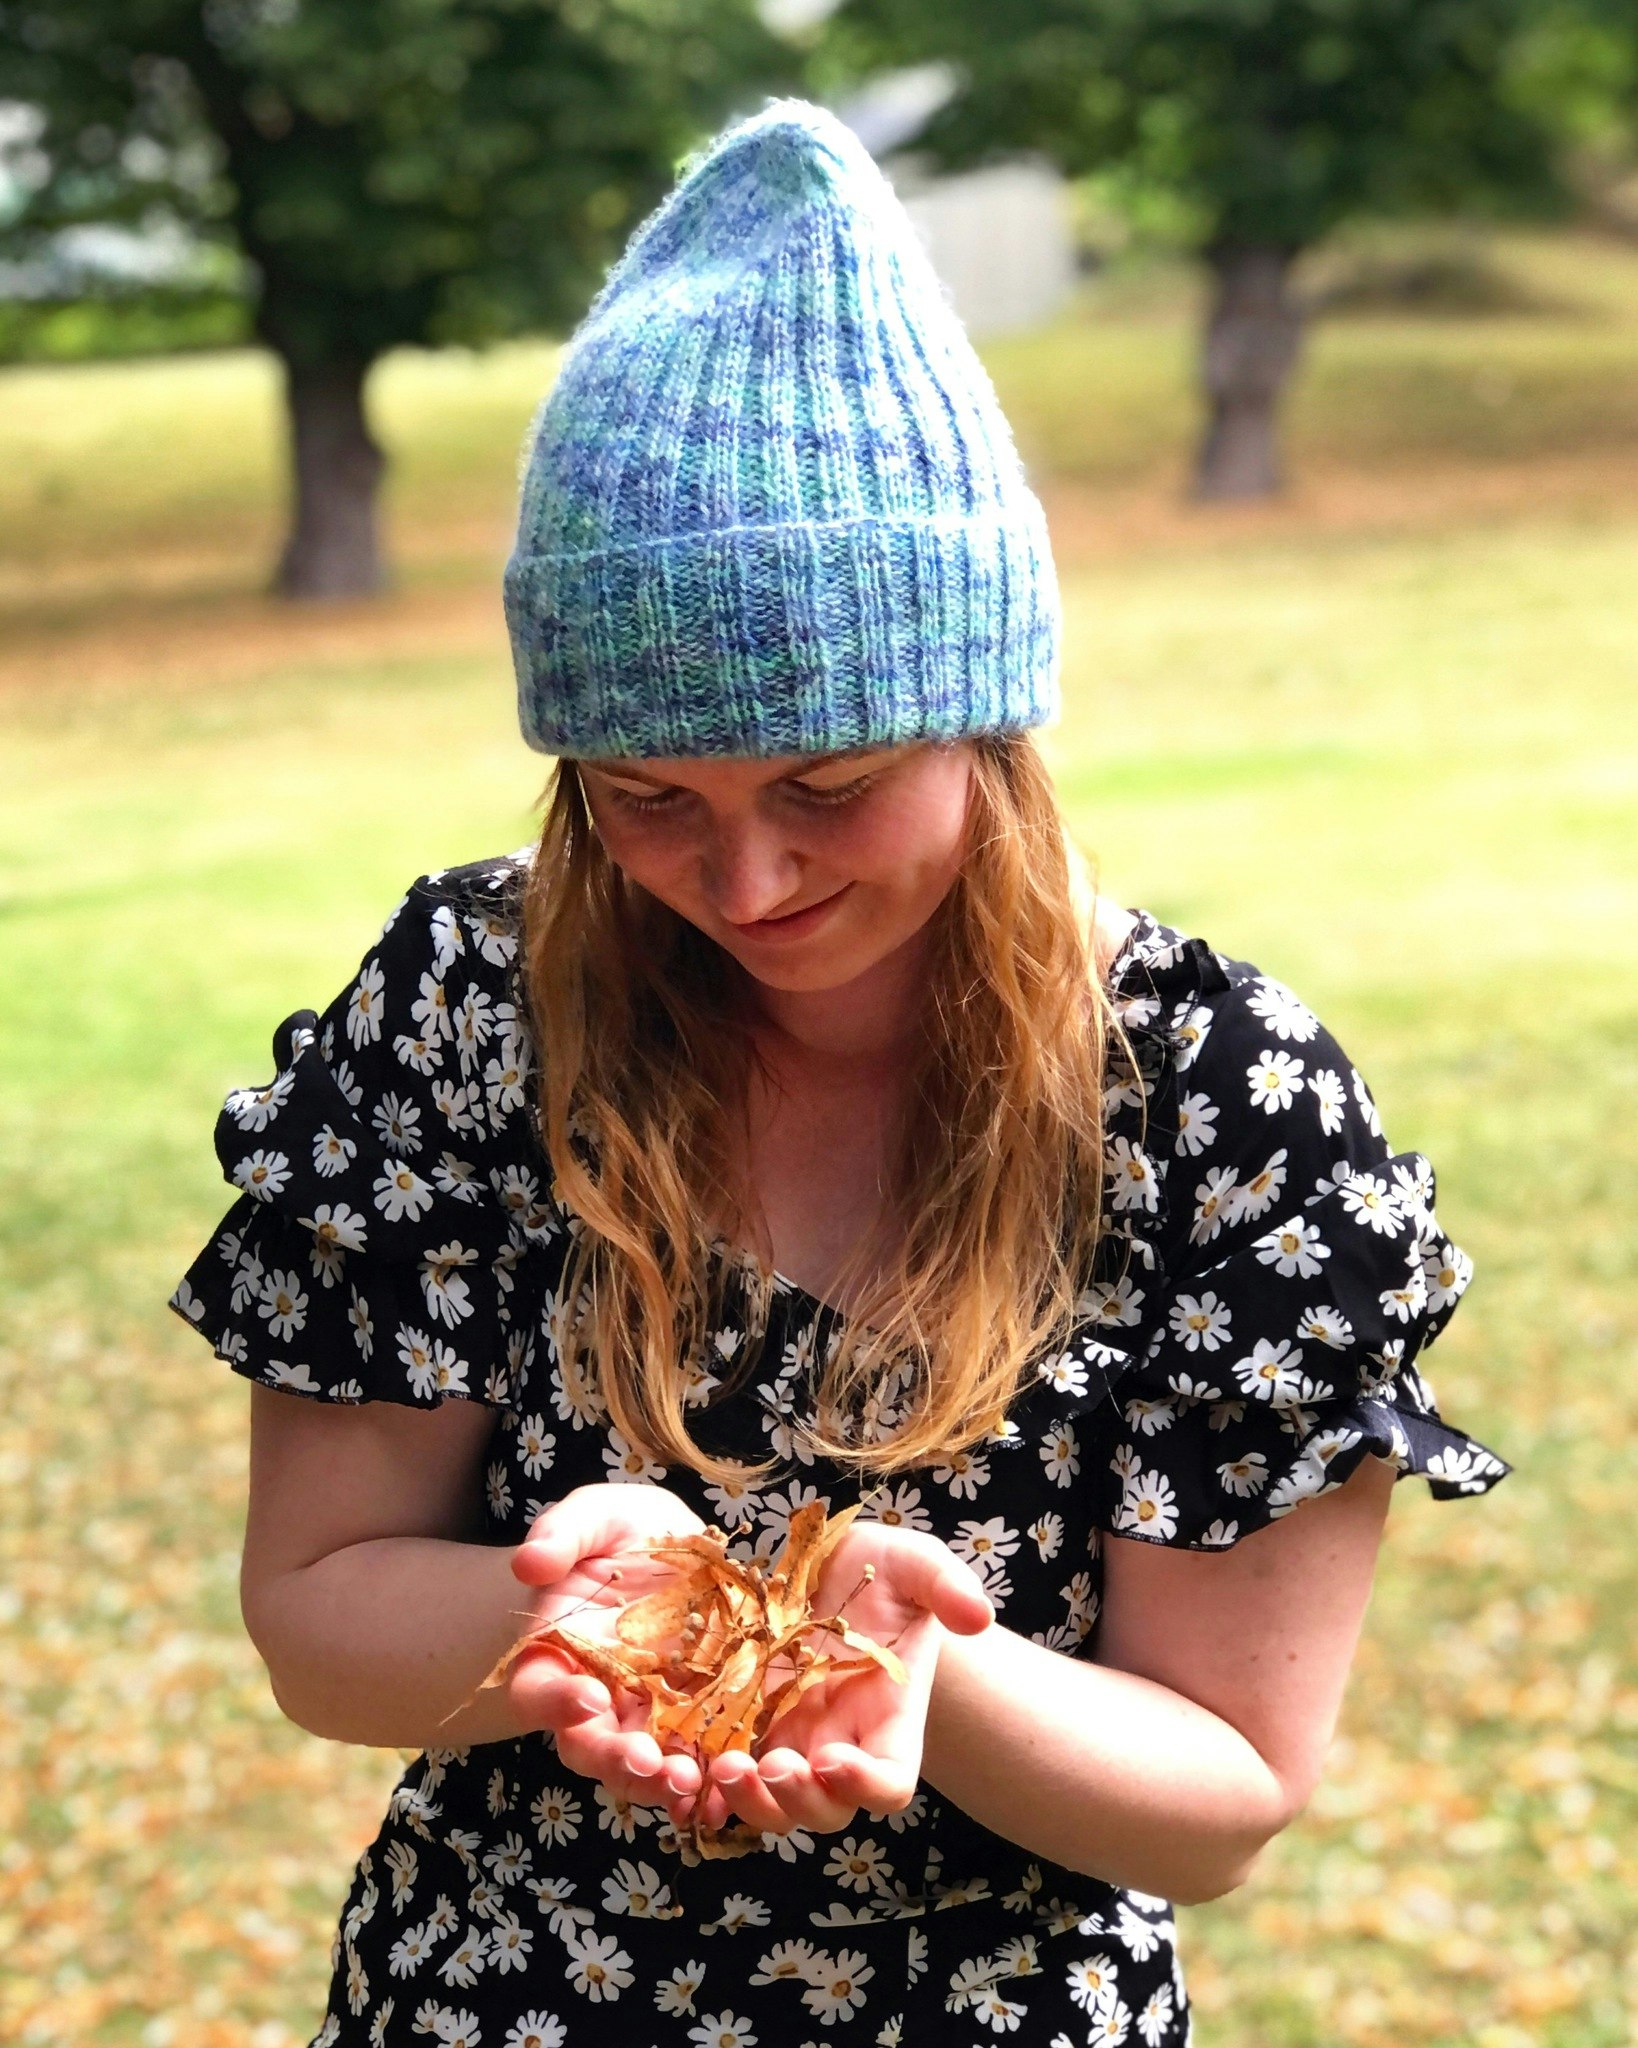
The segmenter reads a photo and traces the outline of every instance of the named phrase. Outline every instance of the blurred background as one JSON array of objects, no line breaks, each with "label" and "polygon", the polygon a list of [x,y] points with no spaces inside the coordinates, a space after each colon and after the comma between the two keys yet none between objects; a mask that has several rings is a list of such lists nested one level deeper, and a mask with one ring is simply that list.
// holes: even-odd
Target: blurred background
[{"label": "blurred background", "polygon": [[1441,1504],[1403,1485],[1326,1784],[1241,1892],[1180,1917],[1202,2048],[1609,2048],[1638,2040],[1638,1527],[1631,1512],[1638,1174],[1638,12],[1609,0],[187,0],[0,0],[0,1373],[0,2034],[21,2044],[297,2048],[316,2023],[348,1867],[375,1829],[401,1758],[314,1740],[280,1719],[237,1612],[247,1392],[163,1306],[228,1202],[209,1143],[222,1095],[270,1074],[273,1024],[341,987],[411,877],[528,841],[546,764],[517,739],[500,599],[522,439],[568,331],[687,151],[774,91],[823,99],[853,125],[897,183],[990,369],[1051,523],[1066,608],[1065,718],[1047,744],[1077,828],[1111,891],[1282,977],[1319,1008],[1374,1085],[1393,1141],[1434,1159],[1443,1220],[1477,1260],[1478,1282],[1427,1366],[1443,1410],[1519,1468],[1485,1500]]}]

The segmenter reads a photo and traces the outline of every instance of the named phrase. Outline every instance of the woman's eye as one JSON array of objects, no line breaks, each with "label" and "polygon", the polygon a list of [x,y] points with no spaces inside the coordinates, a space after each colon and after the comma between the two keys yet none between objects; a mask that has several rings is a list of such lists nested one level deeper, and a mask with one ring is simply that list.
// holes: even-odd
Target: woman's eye
[{"label": "woman's eye", "polygon": [[661,789],[648,793],[641,793],[610,783],[609,791],[621,808],[635,814],[651,814],[671,808],[678,791],[672,789]]},{"label": "woman's eye", "polygon": [[824,808],[843,805],[860,797],[876,781],[878,771],[873,771],[842,784],[826,787],[794,782],[786,786],[804,803]]}]

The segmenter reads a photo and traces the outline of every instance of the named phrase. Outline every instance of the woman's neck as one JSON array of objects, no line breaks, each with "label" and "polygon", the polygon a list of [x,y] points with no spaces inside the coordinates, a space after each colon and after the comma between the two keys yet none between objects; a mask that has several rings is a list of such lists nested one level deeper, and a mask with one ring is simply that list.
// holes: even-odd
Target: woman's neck
[{"label": "woman's neck", "polygon": [[835,988],[798,992],[753,982],[751,992],[756,1007],[756,1035],[775,1060],[795,1060],[817,1069],[865,1070],[899,1061],[920,1024],[925,987],[925,946],[921,932],[852,981]]}]

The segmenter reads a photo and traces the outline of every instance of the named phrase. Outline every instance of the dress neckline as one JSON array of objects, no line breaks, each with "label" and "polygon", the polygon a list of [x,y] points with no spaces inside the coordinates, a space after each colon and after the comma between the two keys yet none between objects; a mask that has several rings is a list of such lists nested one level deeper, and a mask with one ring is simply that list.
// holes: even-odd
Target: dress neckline
[{"label": "dress neckline", "polygon": [[[1106,984],[1111,994],[1124,993],[1122,984],[1128,970],[1158,952],[1170,952],[1180,943],[1183,936],[1163,924],[1149,910],[1125,906],[1133,921],[1106,966]],[[826,1318],[837,1330],[848,1326],[848,1312],[812,1292],[774,1266],[766,1269],[756,1268],[774,1288],[773,1300],[787,1300],[811,1312],[813,1319]],[[736,1261],[743,1258],[755,1264],[754,1256],[726,1247],[725,1256]]]}]

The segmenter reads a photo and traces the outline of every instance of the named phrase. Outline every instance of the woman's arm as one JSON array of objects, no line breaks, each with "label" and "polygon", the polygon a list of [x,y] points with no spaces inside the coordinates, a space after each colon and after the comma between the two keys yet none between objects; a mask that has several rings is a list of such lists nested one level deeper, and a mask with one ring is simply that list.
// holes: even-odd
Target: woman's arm
[{"label": "woman's arm", "polygon": [[985,1827],[1034,1853],[1115,1884],[1193,1905],[1218,1897],[1245,1881],[1261,1849],[1302,1810],[1319,1778],[1365,1615],[1395,1474],[1385,1461],[1369,1457],[1345,1483],[1221,1553],[1191,1552],[1117,1538],[1106,1540],[1104,1602],[1095,1663],[1048,1650],[999,1624],[974,1637],[944,1636],[927,1716],[922,1775]]},{"label": "woman's arm", "polygon": [[[460,1399],[423,1412],[387,1402],[330,1405],[254,1385],[251,1394],[251,1483],[241,1580],[241,1604],[248,1632],[266,1662],[275,1698],[288,1718],[315,1735],[364,1745],[418,1749],[474,1746],[552,1727],[564,1762],[635,1798],[640,1774],[659,1796],[660,1750],[569,1657],[533,1650],[500,1686],[476,1691],[483,1677],[533,1623],[584,1603],[617,1604],[648,1589],[643,1565],[626,1558],[617,1595],[596,1560],[636,1548],[647,1537],[695,1530],[700,1520],[678,1498],[659,1488],[596,1484],[573,1489],[538,1518],[531,1533],[529,1583],[514,1574],[515,1549],[479,1542],[482,1465],[495,1423],[494,1410]],[[699,1782],[695,1764],[680,1758],[667,1769],[672,1790],[687,1791]]]}]

